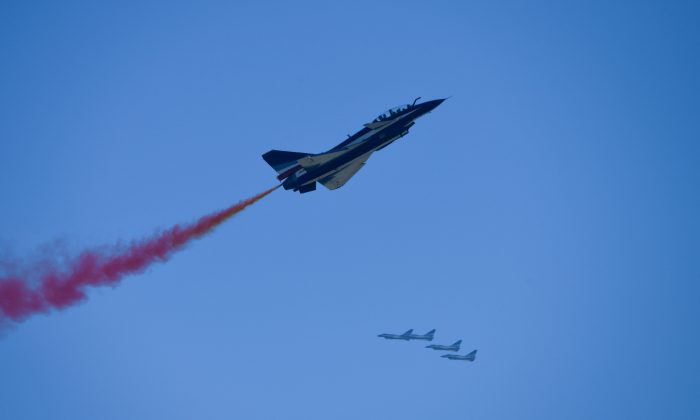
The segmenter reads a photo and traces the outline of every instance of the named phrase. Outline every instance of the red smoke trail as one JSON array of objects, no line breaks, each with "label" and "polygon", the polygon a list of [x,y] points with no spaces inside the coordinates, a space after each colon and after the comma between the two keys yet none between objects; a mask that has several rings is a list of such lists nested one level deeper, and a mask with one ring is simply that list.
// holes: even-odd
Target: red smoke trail
[{"label": "red smoke trail", "polygon": [[84,251],[64,269],[55,264],[48,267],[35,267],[35,271],[41,271],[37,287],[30,287],[31,279],[26,275],[13,275],[0,277],[0,322],[4,317],[16,321],[21,321],[31,315],[49,310],[53,308],[61,309],[86,299],[85,286],[113,285],[126,275],[140,272],[154,262],[165,261],[174,253],[191,241],[203,236],[231,217],[263,198],[280,186],[277,186],[223,210],[203,217],[194,223],[183,227],[177,225],[157,235],[131,244],[125,249],[113,250],[109,252],[93,250]]}]

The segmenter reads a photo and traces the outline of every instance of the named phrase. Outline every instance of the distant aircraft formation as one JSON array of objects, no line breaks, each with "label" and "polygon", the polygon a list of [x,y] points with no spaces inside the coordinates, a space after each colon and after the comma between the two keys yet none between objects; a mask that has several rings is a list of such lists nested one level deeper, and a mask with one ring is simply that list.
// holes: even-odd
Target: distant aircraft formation
[{"label": "distant aircraft formation", "polygon": [[340,188],[362,168],[373,153],[386,147],[398,139],[406,135],[417,119],[429,113],[446,100],[440,99],[417,103],[420,97],[409,104],[393,108],[381,114],[371,122],[365,124],[363,128],[330,150],[319,154],[271,150],[261,156],[278,174],[277,179],[282,181],[283,189],[297,191],[302,194],[316,190],[317,181],[330,190]]},{"label": "distant aircraft formation", "polygon": [[[402,340],[406,341],[415,340],[421,340],[432,341],[436,330],[434,329],[422,335],[413,333],[413,329],[410,329],[402,334],[383,333],[378,335],[378,337],[390,340]],[[462,340],[459,340],[450,345],[429,344],[426,347],[434,350],[459,352],[461,346]],[[466,355],[446,354],[440,356],[449,360],[460,360],[473,362],[476,356],[477,350],[474,350]]]}]

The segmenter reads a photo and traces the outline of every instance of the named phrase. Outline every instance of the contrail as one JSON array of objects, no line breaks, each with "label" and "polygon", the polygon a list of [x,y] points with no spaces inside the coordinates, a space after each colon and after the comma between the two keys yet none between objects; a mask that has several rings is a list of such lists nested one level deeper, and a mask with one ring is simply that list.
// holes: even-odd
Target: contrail
[{"label": "contrail", "polygon": [[57,263],[29,266],[28,274],[0,276],[0,325],[4,318],[17,322],[22,321],[32,315],[55,309],[62,309],[86,299],[85,287],[91,286],[114,285],[127,275],[140,272],[153,263],[165,261],[175,252],[181,249],[192,240],[197,239],[210,232],[225,221],[266,196],[279,187],[279,185],[225,209],[203,217],[191,224],[183,226],[176,225],[161,233],[142,240],[133,242],[125,248],[113,246],[111,250],[85,250],[63,268]]}]

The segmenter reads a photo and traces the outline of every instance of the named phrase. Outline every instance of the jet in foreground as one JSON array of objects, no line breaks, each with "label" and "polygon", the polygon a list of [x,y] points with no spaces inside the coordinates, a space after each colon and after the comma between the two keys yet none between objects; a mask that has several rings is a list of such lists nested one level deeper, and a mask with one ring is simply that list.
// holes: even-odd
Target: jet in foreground
[{"label": "jet in foreground", "polygon": [[413,329],[409,329],[409,330],[402,334],[389,334],[387,333],[379,334],[378,337],[394,340],[403,340],[408,341],[412,338],[410,336],[412,335]]},{"label": "jet in foreground", "polygon": [[450,360],[464,360],[472,362],[475,360],[475,356],[477,352],[477,350],[473,350],[473,351],[466,355],[460,355],[446,354],[441,356],[441,357],[446,358]]},{"label": "jet in foreground", "polygon": [[432,341],[436,330],[435,329],[431,330],[423,335],[410,333],[409,337],[410,339],[417,340],[423,340]]},{"label": "jet in foreground", "polygon": [[458,352],[460,349],[461,344],[462,340],[460,340],[450,345],[443,345],[433,344],[426,346],[426,348],[430,348],[434,350],[447,351],[453,351]]},{"label": "jet in foreground", "polygon": [[316,189],[316,182],[319,182],[327,188],[333,190],[341,187],[360,170],[374,152],[382,149],[401,137],[405,136],[418,118],[430,112],[442,103],[446,99],[437,99],[417,104],[418,98],[413,103],[393,108],[380,115],[370,123],[366,123],[363,128],[333,148],[323,153],[318,154],[272,150],[262,155],[263,159],[278,172],[278,180],[283,181],[282,185],[284,189],[307,193]]}]

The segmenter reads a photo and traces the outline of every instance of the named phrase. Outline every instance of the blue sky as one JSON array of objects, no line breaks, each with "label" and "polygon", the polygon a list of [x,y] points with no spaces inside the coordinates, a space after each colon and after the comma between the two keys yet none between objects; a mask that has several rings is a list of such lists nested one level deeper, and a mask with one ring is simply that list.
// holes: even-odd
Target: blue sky
[{"label": "blue sky", "polygon": [[[0,417],[4,419],[193,419],[367,419],[452,417],[489,419],[692,418],[700,417],[699,269],[700,87],[698,7],[692,2],[312,2],[139,2],[6,2],[0,6],[0,251],[6,260],[29,260],[58,245],[66,252],[139,238],[179,222],[186,222],[275,185],[274,173],[259,156],[270,149],[319,152],[334,146],[385,109],[414,100],[453,96],[396,143],[374,155],[365,168],[342,189],[301,195],[278,191],[166,262],[125,280],[116,288],[91,289],[88,302],[67,310],[33,318],[6,331],[0,341]],[[437,344],[463,339],[463,350],[480,349],[475,363],[448,362],[419,343],[386,342],[375,334],[437,328]]]}]

